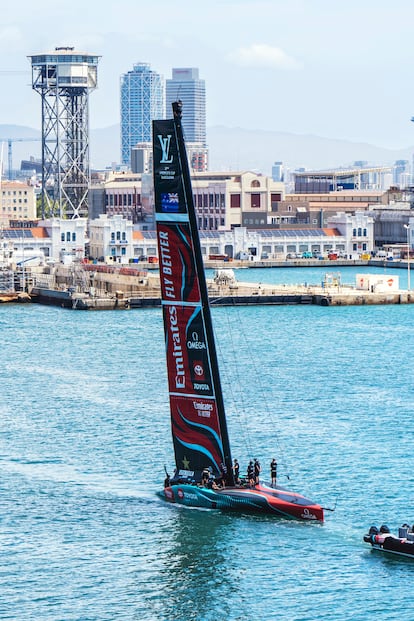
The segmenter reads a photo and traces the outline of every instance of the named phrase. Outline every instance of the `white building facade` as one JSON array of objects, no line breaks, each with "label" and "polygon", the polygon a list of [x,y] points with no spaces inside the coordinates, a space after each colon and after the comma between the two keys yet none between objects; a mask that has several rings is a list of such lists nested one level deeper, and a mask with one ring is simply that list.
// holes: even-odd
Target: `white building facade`
[{"label": "white building facade", "polygon": [[134,257],[134,230],[132,221],[124,218],[120,215],[116,215],[109,217],[105,214],[94,220],[90,221],[89,226],[89,254],[91,258],[100,260],[111,261],[118,263],[129,263]]},{"label": "white building facade", "polygon": [[359,255],[371,253],[375,248],[374,233],[374,218],[366,212],[358,211],[353,214],[340,212],[335,215],[330,216],[329,220],[329,224],[337,229],[346,241],[345,252],[348,258],[357,258]]}]

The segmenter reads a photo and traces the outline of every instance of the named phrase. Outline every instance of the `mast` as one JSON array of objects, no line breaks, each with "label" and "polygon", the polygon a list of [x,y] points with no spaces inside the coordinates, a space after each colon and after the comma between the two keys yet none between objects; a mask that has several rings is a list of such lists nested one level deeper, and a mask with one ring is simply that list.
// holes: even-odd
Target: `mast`
[{"label": "mast", "polygon": [[231,454],[207,289],[189,168],[181,121],[182,105],[179,101],[173,103],[173,119],[153,121],[153,143],[155,206],[160,264],[160,276],[167,358],[172,430],[178,477],[183,476],[199,482],[203,468],[208,467],[219,477],[222,464],[226,466],[228,484],[234,484]]}]

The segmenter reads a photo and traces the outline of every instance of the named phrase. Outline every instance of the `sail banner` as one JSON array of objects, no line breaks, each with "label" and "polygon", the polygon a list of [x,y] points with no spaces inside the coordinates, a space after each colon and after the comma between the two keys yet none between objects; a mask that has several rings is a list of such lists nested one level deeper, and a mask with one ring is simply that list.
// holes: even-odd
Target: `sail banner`
[{"label": "sail banner", "polygon": [[173,440],[176,454],[182,456],[181,463],[177,464],[182,470],[201,471],[208,464],[212,465],[215,471],[220,471],[220,465],[223,461],[223,447],[218,424],[216,405],[214,401],[194,397],[178,398],[171,396],[170,402],[171,408]]},{"label": "sail banner", "polygon": [[182,214],[187,212],[187,208],[182,180],[180,160],[175,133],[174,120],[153,120],[153,141],[155,206],[156,213],[173,214]]},{"label": "sail banner", "polygon": [[210,365],[206,340],[204,323],[200,306],[196,307],[168,304],[163,307],[166,342],[168,376],[170,393],[176,393],[212,396],[213,392]]},{"label": "sail banner", "polygon": [[157,231],[159,254],[160,280],[163,299],[167,301],[200,302],[200,294],[194,259],[194,254],[192,240],[188,223],[179,224],[175,223],[158,222]]}]

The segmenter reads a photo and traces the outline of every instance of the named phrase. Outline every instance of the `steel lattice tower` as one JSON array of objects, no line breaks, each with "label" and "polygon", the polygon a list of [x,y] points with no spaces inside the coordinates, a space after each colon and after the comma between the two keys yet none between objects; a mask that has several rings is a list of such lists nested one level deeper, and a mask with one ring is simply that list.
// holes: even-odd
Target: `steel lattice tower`
[{"label": "steel lattice tower", "polygon": [[97,88],[97,67],[100,56],[77,52],[71,47],[57,47],[54,52],[30,56],[32,67],[32,88],[40,94],[42,99],[42,218],[46,215],[75,218],[88,215],[88,190],[90,183],[89,144],[89,92]]}]

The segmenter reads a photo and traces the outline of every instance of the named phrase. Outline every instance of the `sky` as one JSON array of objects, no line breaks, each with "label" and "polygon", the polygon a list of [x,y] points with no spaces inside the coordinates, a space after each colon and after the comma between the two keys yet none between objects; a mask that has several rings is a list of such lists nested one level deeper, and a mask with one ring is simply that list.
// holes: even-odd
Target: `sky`
[{"label": "sky", "polygon": [[170,79],[172,67],[197,67],[206,84],[207,126],[222,126],[313,135],[367,143],[388,148],[403,148],[414,144],[414,82],[413,78],[414,48],[412,35],[414,20],[414,2],[410,0],[348,0],[344,2],[329,0],[184,0],[177,2],[162,0],[122,0],[110,3],[94,0],[72,0],[68,2],[20,0],[18,4],[3,3],[0,30],[0,124],[12,124],[41,129],[41,98],[31,87],[30,55],[51,51],[57,46],[74,46],[76,50],[101,56],[98,68],[98,89],[90,94],[90,124],[93,130],[120,123],[119,78],[139,62],[149,62],[152,69]]}]

